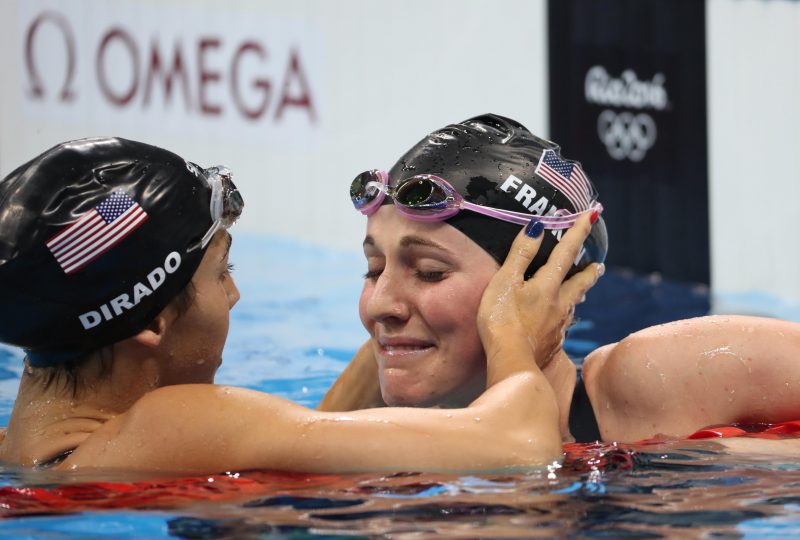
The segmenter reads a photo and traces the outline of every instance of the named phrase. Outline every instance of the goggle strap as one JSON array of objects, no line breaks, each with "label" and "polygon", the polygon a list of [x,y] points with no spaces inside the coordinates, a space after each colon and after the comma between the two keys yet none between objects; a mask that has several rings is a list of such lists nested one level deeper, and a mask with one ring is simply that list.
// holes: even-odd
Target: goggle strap
[{"label": "goggle strap", "polygon": [[213,237],[216,232],[220,229],[221,224],[221,220],[216,220],[202,238],[201,243],[201,248],[205,248],[209,243]]},{"label": "goggle strap", "polygon": [[592,210],[602,211],[603,207],[599,202],[594,201],[588,210],[578,213],[556,216],[547,215],[540,216],[507,210],[503,210],[474,204],[466,201],[462,201],[461,207],[490,217],[521,225],[526,225],[534,218],[538,219],[546,229],[558,230],[571,228],[580,216],[587,211]]}]

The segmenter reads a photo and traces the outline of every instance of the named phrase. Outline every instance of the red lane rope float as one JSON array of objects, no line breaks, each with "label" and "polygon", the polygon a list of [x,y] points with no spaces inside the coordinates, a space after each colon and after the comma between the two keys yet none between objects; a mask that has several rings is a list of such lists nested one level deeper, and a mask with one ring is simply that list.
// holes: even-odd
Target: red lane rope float
[{"label": "red lane rope float", "polygon": [[[386,486],[374,475],[327,475],[262,471],[249,471],[241,474],[223,474],[131,482],[86,482],[50,487],[28,487],[10,486],[0,487],[0,518],[31,515],[76,513],[81,511],[129,508],[146,509],[166,509],[182,507],[201,502],[222,501],[232,503],[279,495],[317,496],[321,490],[327,492],[321,496],[349,497],[354,494],[363,496],[363,483],[377,480],[383,491],[402,492],[422,481],[417,473],[391,475],[396,481]],[[588,472],[592,470],[631,469],[633,464],[631,451],[612,443],[597,442],[589,444],[570,444],[565,446],[565,456],[562,467],[568,471]],[[433,475],[431,482],[443,481],[438,475]]]},{"label": "red lane rope float", "polygon": [[290,491],[312,488],[351,486],[352,480],[344,476],[254,471],[241,474],[222,474],[151,481],[123,482],[88,482],[43,488],[8,486],[0,487],[0,517],[6,517],[35,514],[67,513],[90,509],[151,508],[179,507],[201,501],[224,501],[229,502]]},{"label": "red lane rope float", "polygon": [[[39,514],[72,513],[87,510],[116,509],[124,508],[155,509],[175,508],[199,502],[225,501],[229,503],[278,494],[295,493],[324,488],[340,494],[352,493],[354,485],[368,477],[361,475],[331,475],[261,471],[250,471],[242,474],[222,474],[132,482],[87,482],[51,487],[30,487],[8,486],[0,487],[0,518]],[[561,468],[567,471],[586,472],[593,470],[629,470],[633,468],[636,451],[623,445],[598,441],[593,443],[572,443],[564,445],[564,459]],[[739,424],[708,427],[695,432],[687,439],[703,439],[725,437],[755,437],[769,439],[800,438],[800,420],[771,424]],[[634,446],[665,443],[666,439],[650,439],[636,442]]]},{"label": "red lane rope float", "polygon": [[688,439],[700,439],[734,437],[745,437],[769,439],[775,439],[794,438],[800,436],[800,420],[794,420],[772,424],[765,423],[743,424],[738,424],[715,426],[710,426],[697,431],[688,437]]},{"label": "red lane rope float", "polygon": [[568,443],[564,445],[564,459],[562,463],[562,469],[569,471],[586,472],[596,469],[601,470],[629,470],[633,468],[634,464],[633,460],[634,452],[616,443],[609,443],[597,441],[592,443]]}]

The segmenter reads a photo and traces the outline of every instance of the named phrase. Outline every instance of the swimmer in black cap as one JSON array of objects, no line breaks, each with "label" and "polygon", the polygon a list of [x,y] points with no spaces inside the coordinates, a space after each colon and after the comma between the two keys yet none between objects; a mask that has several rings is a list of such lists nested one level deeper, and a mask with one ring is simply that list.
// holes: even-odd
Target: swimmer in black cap
[{"label": "swimmer in black cap", "polygon": [[[561,156],[558,145],[535,136],[517,121],[495,115],[484,115],[434,131],[409,150],[388,173],[376,169],[360,174],[351,184],[350,195],[356,209],[368,216],[364,250],[368,267],[360,304],[360,316],[369,334],[375,361],[362,354],[348,367],[320,405],[325,410],[347,410],[370,406],[460,407],[470,402],[483,390],[487,375],[486,358],[475,323],[483,289],[506,256],[513,253],[512,242],[522,225],[535,215],[543,245],[526,273],[534,273],[580,214],[592,215],[593,227],[568,275],[604,260],[608,241],[597,193],[580,165]],[[712,357],[725,333],[713,340],[689,339],[681,346],[666,337],[676,329],[668,326],[637,333],[618,344],[600,349],[587,358],[584,376],[576,380],[576,368],[561,349],[540,364],[559,401],[561,433],[565,441],[617,440],[632,441],[659,434],[685,435],[710,424],[731,422],[764,405],[749,398],[733,411],[726,396],[717,395],[701,408],[686,396],[710,394],[701,389],[708,381],[691,370],[701,352]],[[788,418],[775,407],[760,420],[779,421],[800,417],[800,407]],[[780,391],[779,371],[763,363],[758,367]],[[710,333],[715,321],[707,320],[677,323]],[[795,323],[782,323],[781,334],[800,341],[800,331]],[[731,367],[717,363],[708,372],[730,381]],[[789,409],[800,406],[800,397],[780,400]],[[732,379],[738,388],[748,389],[747,378]],[[747,321],[748,328],[764,327],[763,321]],[[785,367],[791,348],[782,348]],[[659,377],[668,375],[673,383],[668,385]],[[530,332],[532,344],[539,337]],[[530,310],[520,316],[536,316]]]},{"label": "swimmer in black cap", "polygon": [[[486,288],[476,330],[488,353],[489,376],[484,393],[462,410],[447,411],[366,410],[344,415],[313,411],[262,392],[213,385],[227,333],[230,310],[240,297],[227,264],[231,238],[226,230],[240,215],[244,203],[224,166],[203,169],[163,149],[119,138],[75,140],[55,147],[13,171],[0,186],[0,341],[24,348],[26,363],[9,426],[0,439],[0,460],[40,468],[69,469],[95,467],[154,471],[211,472],[260,468],[316,472],[469,469],[543,465],[560,456],[556,400],[536,364],[539,357],[551,357],[559,342],[566,313],[594,282],[594,272],[582,272],[562,285],[569,261],[575,259],[589,229],[588,219],[581,220],[554,250],[548,263],[526,282],[522,277],[541,241],[520,233],[512,248],[513,254]],[[526,317],[525,325],[540,338],[533,349],[523,335],[518,305],[532,306],[539,317]]]}]

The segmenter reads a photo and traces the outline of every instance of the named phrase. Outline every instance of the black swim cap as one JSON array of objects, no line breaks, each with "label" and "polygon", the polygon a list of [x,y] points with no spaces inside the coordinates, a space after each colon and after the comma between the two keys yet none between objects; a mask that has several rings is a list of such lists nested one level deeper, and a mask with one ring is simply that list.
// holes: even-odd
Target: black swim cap
[{"label": "black swim cap", "polygon": [[[586,210],[576,198],[555,187],[536,171],[546,151],[551,151],[547,157],[567,167],[577,164],[560,157],[560,146],[536,136],[518,122],[498,115],[487,114],[444,127],[428,135],[408,151],[389,171],[389,186],[395,186],[400,181],[417,174],[433,174],[446,180],[469,202],[485,206],[520,212],[530,212],[532,217],[563,210],[570,214]],[[446,221],[469,237],[502,264],[521,226],[468,211],[462,211]],[[584,244],[585,251],[568,276],[594,262],[604,262],[607,249],[607,233],[603,220],[599,217]],[[543,242],[525,277],[529,277],[544,263],[560,238],[560,231],[545,230]],[[388,197],[383,204],[391,204]]]},{"label": "black swim cap", "polygon": [[16,169],[0,182],[0,341],[25,348],[31,366],[42,367],[78,359],[97,349],[134,335],[146,327],[189,283],[205,253],[200,240],[213,224],[210,211],[211,191],[201,170],[171,152],[150,145],[118,138],[92,138],[62,143]]}]

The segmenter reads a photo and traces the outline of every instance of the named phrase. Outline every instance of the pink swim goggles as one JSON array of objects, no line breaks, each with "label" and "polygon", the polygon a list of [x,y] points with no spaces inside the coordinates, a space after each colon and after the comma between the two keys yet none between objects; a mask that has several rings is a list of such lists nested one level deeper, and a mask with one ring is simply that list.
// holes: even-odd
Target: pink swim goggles
[{"label": "pink swim goggles", "polygon": [[354,207],[363,214],[369,216],[378,210],[387,196],[391,197],[397,210],[408,219],[429,222],[443,221],[453,216],[462,210],[468,210],[497,219],[525,226],[534,218],[538,219],[546,229],[569,229],[583,213],[590,211],[602,212],[603,206],[594,198],[586,210],[576,213],[569,213],[565,210],[560,210],[551,215],[540,216],[529,213],[517,212],[478,205],[465,201],[452,185],[438,176],[427,174],[416,175],[400,181],[394,189],[388,185],[388,172],[375,169],[360,173],[351,183],[350,194]]}]

